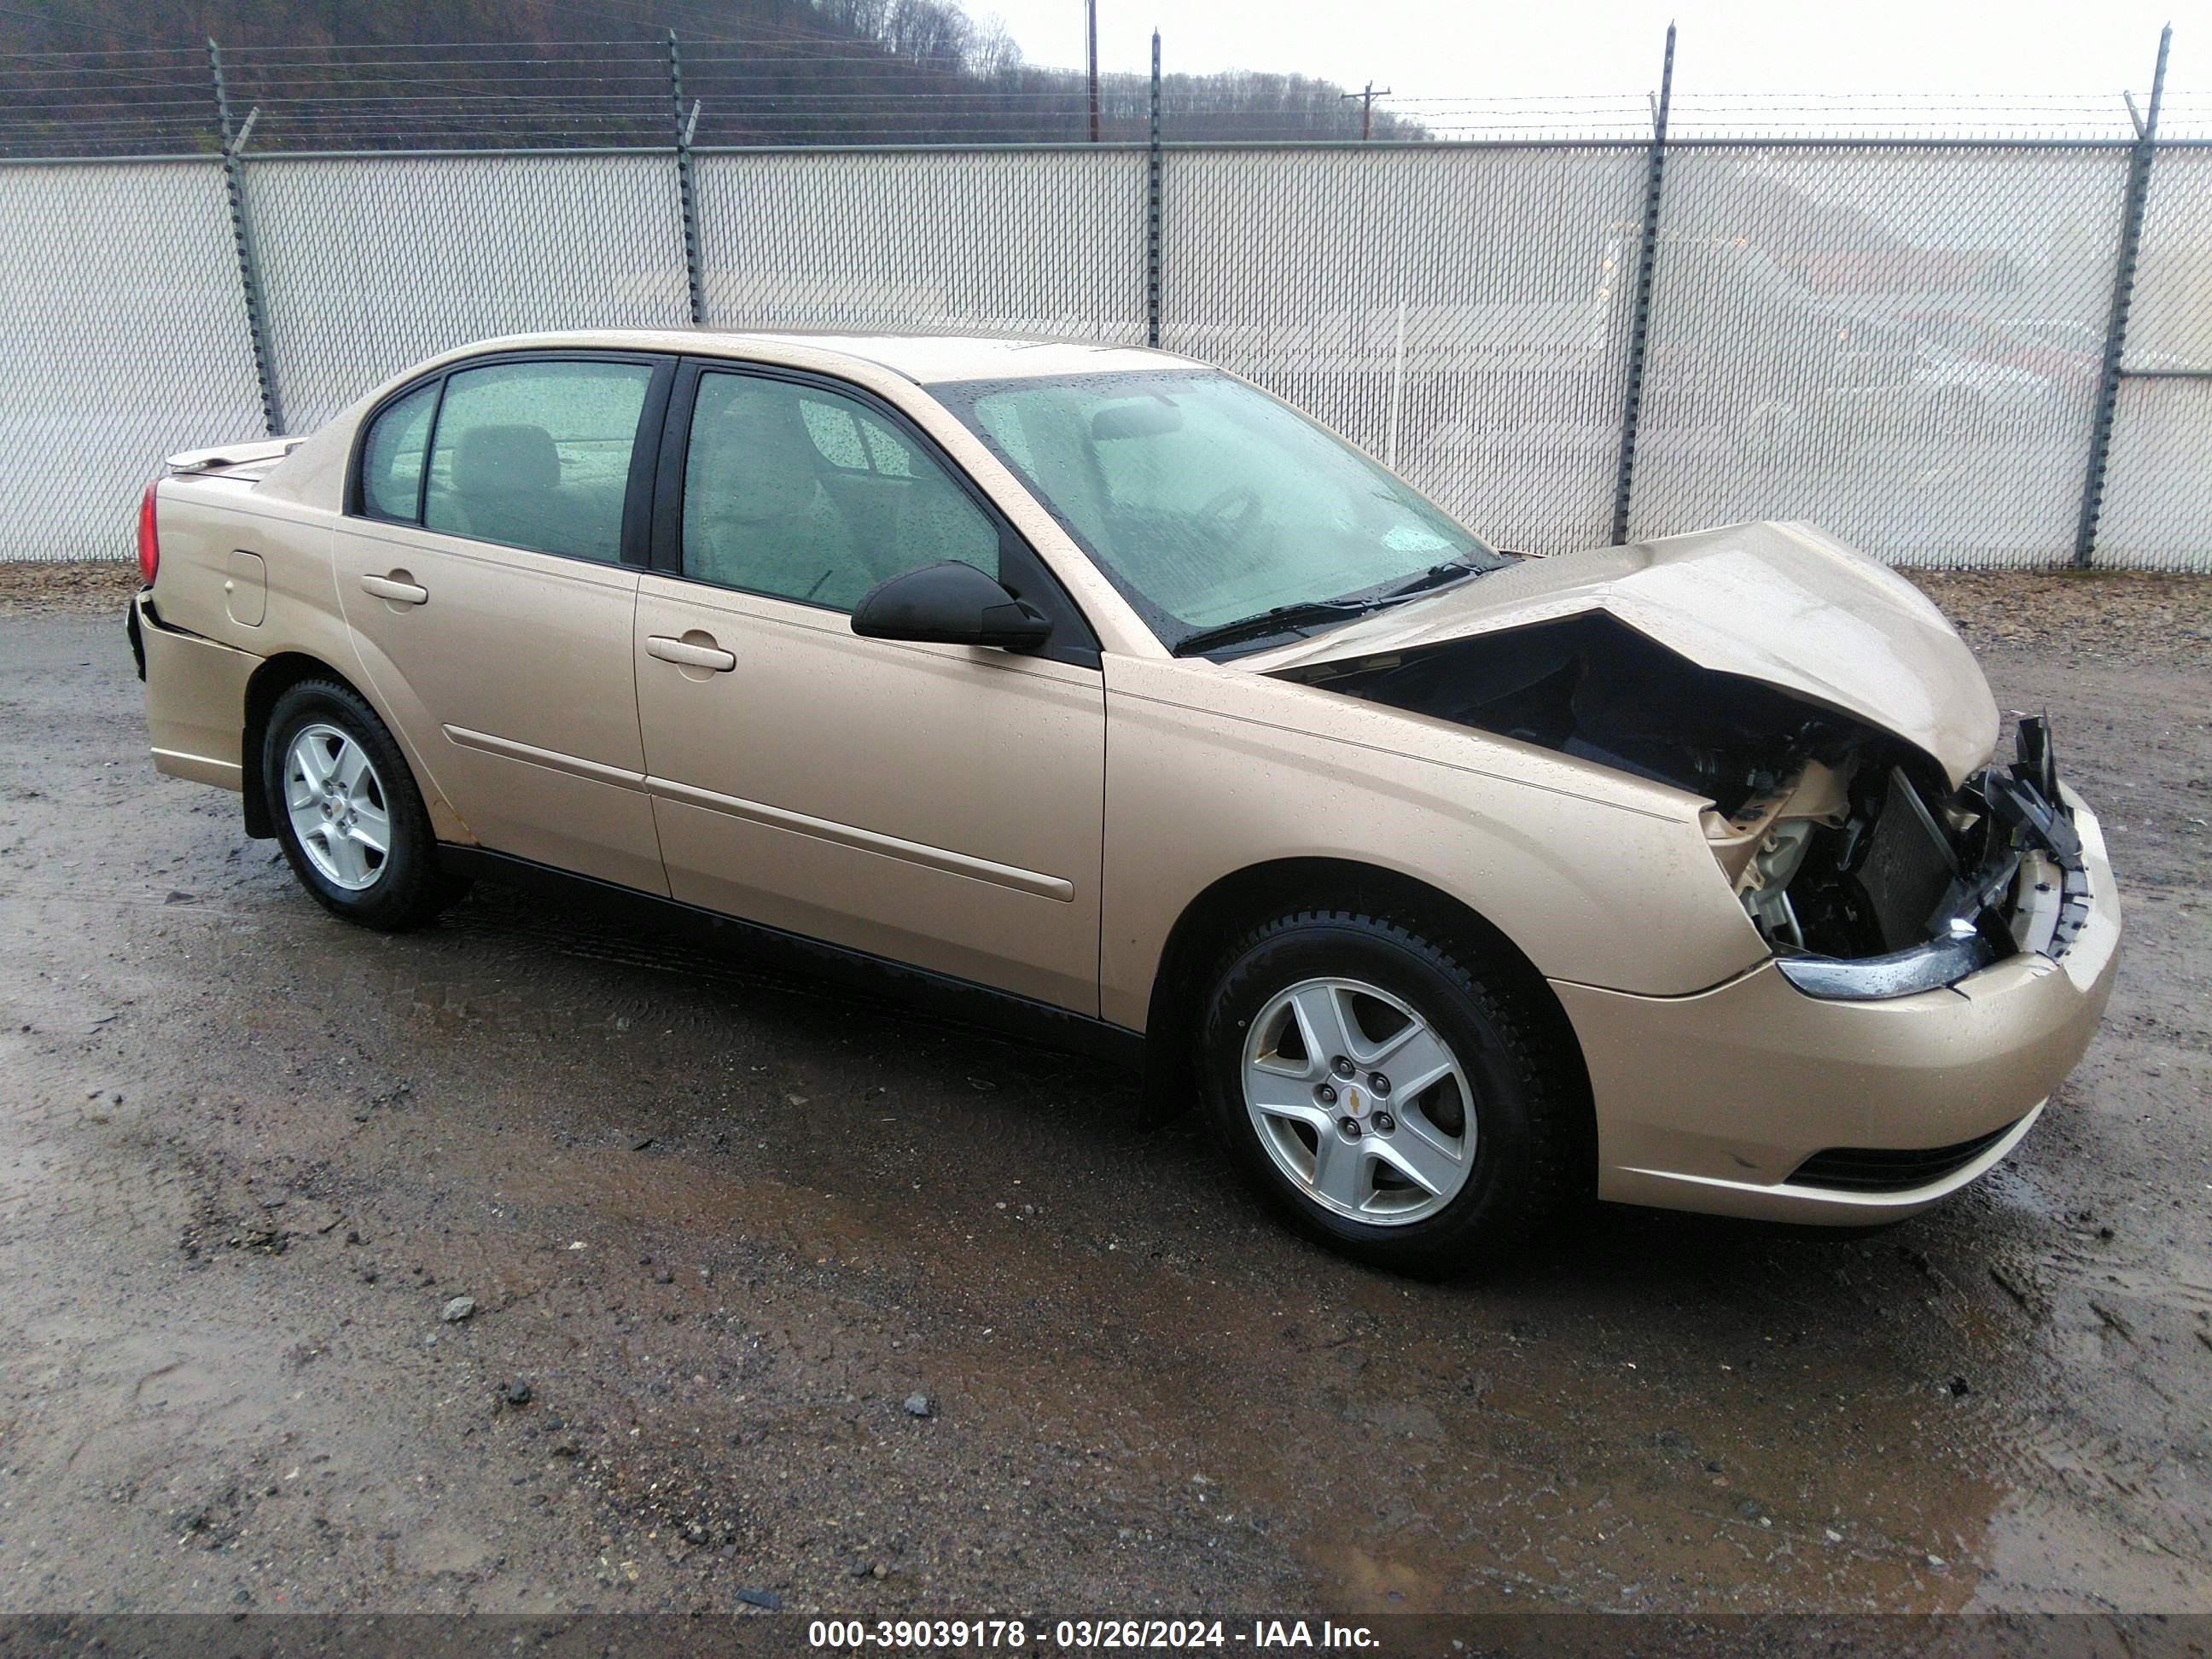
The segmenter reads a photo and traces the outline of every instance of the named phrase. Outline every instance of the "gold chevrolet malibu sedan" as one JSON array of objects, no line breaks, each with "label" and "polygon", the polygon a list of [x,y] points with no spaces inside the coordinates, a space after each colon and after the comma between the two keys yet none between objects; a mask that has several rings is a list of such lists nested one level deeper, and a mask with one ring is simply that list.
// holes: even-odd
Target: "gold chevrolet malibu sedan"
[{"label": "gold chevrolet malibu sedan", "polygon": [[337,915],[381,930],[424,923],[479,876],[635,906],[947,1007],[1141,1060],[1149,1111],[1200,1100],[1235,1166],[1297,1225],[1355,1256],[1428,1271],[1480,1261],[1576,1195],[1789,1221],[1857,1224],[1911,1214],[1976,1180],[2019,1143],[2087,1044],[2113,979],[2120,910],[2097,819],[2059,777],[2047,728],[2026,720],[2008,760],[1984,676],[1939,612],[1899,577],[1808,526],[1759,522],[1543,559],[1498,551],[1362,453],[1241,379],[1162,352],[1029,339],[693,332],[574,332],[493,341],[445,355],[385,386],[309,436],[178,454],[144,496],[132,614],[157,769],[242,792],[246,834],[276,838],[307,892]]}]

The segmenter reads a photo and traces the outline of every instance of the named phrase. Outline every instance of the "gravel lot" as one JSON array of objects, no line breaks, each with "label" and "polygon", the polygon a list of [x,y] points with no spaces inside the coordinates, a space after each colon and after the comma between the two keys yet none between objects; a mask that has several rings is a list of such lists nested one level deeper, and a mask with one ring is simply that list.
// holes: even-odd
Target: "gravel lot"
[{"label": "gravel lot", "polygon": [[1444,1287],[1365,1273],[1289,1238],[1227,1180],[1192,1121],[1139,1132],[1121,1077],[482,890],[435,930],[387,939],[331,921],[299,891],[269,843],[242,839],[234,797],[154,775],[118,610],[128,576],[0,568],[0,1610],[812,1609],[863,1612],[2084,1609],[2212,1611],[2212,584],[2160,578],[1929,578],[1986,659],[2002,706],[2053,711],[2062,767],[2104,814],[2133,930],[2098,1044],[2012,1164],[1946,1211],[1848,1240],[1617,1209],[1583,1217],[1513,1267]]}]

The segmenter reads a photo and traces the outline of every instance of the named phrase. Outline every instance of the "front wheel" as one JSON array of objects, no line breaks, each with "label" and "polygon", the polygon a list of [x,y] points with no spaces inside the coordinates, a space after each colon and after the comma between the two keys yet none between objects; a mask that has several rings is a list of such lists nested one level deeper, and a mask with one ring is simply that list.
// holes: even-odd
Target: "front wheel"
[{"label": "front wheel", "polygon": [[1574,1190],[1579,1101],[1554,1038],[1515,981],[1393,921],[1345,911],[1310,910],[1280,916],[1248,934],[1224,957],[1200,1036],[1207,1108],[1231,1159],[1246,1178],[1303,1231],[1349,1255],[1382,1266],[1431,1273],[1466,1269],[1533,1229]]},{"label": "front wheel", "polygon": [[307,681],[288,689],[277,699],[264,730],[261,773],[269,816],[288,860],[311,896],[336,915],[382,931],[399,931],[427,923],[459,896],[464,885],[440,872],[428,813],[398,744],[371,708],[351,688],[333,681]]}]

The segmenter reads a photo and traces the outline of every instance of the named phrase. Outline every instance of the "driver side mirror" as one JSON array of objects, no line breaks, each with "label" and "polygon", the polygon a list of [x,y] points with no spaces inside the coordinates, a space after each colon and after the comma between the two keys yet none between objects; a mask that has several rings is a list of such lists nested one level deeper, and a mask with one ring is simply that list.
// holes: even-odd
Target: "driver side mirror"
[{"label": "driver side mirror", "polygon": [[1046,644],[1052,630],[1048,619],[974,566],[950,559],[908,571],[879,583],[865,595],[851,617],[852,632],[861,637],[997,647],[1012,652],[1032,651]]}]

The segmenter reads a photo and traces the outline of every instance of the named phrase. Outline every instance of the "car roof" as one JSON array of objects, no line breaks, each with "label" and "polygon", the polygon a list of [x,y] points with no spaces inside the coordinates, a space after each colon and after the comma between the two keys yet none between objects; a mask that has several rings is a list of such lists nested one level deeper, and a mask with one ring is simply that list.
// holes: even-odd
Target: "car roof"
[{"label": "car roof", "polygon": [[759,331],[736,335],[738,338],[787,342],[863,358],[921,383],[1138,371],[1188,365],[1188,361],[1168,353],[1120,343],[1043,336],[860,333]]},{"label": "car roof", "polygon": [[921,384],[1183,368],[1194,366],[1189,359],[1146,348],[1105,341],[1026,335],[699,328],[677,331],[594,330],[537,335],[481,344],[595,347],[743,356],[749,345],[796,347],[867,362]]}]

